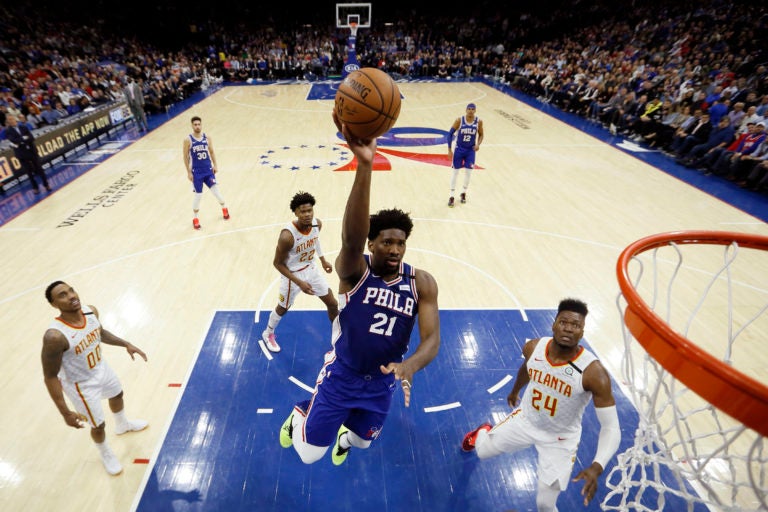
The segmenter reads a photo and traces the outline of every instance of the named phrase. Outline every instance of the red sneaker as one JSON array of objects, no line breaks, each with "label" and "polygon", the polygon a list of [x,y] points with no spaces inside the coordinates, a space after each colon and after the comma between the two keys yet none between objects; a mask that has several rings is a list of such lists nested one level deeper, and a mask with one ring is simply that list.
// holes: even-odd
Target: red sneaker
[{"label": "red sneaker", "polygon": [[490,431],[492,427],[489,423],[484,423],[474,430],[466,434],[463,439],[462,444],[462,451],[469,452],[475,449],[475,444],[478,433],[482,430],[486,431]]},{"label": "red sneaker", "polygon": [[227,208],[222,208],[222,210],[223,218],[226,220],[230,218],[230,216]]},{"label": "red sneaker", "polygon": [[199,218],[193,218],[193,228],[197,230],[199,230],[201,227],[200,223],[198,219]]}]

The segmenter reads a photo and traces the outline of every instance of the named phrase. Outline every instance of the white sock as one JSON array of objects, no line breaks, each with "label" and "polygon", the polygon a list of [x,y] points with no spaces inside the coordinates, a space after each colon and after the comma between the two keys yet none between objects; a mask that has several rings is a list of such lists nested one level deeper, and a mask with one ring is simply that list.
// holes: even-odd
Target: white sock
[{"label": "white sock", "polygon": [[349,441],[348,437],[348,432],[346,432],[340,437],[339,441],[339,445],[341,449],[347,449],[351,447],[351,443]]},{"label": "white sock", "polygon": [[273,310],[270,315],[266,329],[267,333],[274,333],[274,332],[282,317]]},{"label": "white sock", "polygon": [[123,409],[121,411],[114,413],[115,420],[117,425],[119,426],[123,426],[127,424],[128,420]]},{"label": "white sock", "polygon": [[108,455],[111,453],[111,449],[106,442],[99,443],[95,443],[95,445],[99,451],[101,456],[103,457]]}]

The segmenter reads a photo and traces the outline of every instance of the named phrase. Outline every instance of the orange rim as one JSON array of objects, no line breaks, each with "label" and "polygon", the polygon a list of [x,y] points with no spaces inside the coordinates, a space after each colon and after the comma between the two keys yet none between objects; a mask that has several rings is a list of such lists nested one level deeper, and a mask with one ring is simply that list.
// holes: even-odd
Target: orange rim
[{"label": "orange rim", "polygon": [[629,330],[650,356],[678,380],[713,405],[763,436],[768,437],[768,387],[716,358],[676,332],[644,302],[635,289],[628,274],[628,265],[631,259],[643,252],[674,243],[687,244],[729,245],[735,241],[741,247],[768,251],[768,237],[734,232],[702,231],[679,231],[648,236],[629,245],[621,254],[617,263],[617,277],[621,291],[627,303],[624,320]]}]

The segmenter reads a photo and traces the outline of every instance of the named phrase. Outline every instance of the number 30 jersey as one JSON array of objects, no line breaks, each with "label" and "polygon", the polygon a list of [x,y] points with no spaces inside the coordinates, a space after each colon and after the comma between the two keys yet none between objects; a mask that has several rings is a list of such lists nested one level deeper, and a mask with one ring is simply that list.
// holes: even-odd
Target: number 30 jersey
[{"label": "number 30 jersey", "polygon": [[59,317],[53,320],[48,328],[60,331],[66,338],[69,344],[69,348],[63,354],[61,369],[59,373],[60,378],[71,383],[86,381],[94,377],[101,366],[101,334],[100,329],[101,325],[97,317],[88,306],[82,306],[83,316],[81,325],[73,325],[65,322]]},{"label": "number 30 jersey", "polygon": [[408,346],[418,310],[418,296],[413,267],[401,261],[398,277],[389,282],[372,273],[369,255],[365,255],[367,268],[357,285],[350,291],[339,296],[340,313],[334,321],[332,341],[337,359],[345,366],[360,374],[375,376],[382,375],[379,366],[392,362],[401,363]]},{"label": "number 30 jersey", "polygon": [[529,380],[520,403],[520,407],[525,417],[540,430],[554,434],[580,434],[582,426],[582,415],[593,394],[584,390],[582,382],[583,373],[590,364],[598,358],[582,346],[575,358],[565,363],[552,363],[548,357],[548,347],[554,342],[552,338],[541,338],[527,362]]}]

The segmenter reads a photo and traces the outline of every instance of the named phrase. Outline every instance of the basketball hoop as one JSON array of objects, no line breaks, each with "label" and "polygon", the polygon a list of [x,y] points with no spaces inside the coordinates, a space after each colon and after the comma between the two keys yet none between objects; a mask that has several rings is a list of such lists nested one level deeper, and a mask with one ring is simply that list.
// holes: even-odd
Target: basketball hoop
[{"label": "basketball hoop", "polygon": [[349,21],[349,26],[351,33],[351,35],[356,37],[357,35],[358,23],[353,21],[351,21],[350,23]]},{"label": "basketball hoop", "polygon": [[[731,232],[683,231],[648,236],[626,247],[616,264],[620,289],[617,304],[623,320],[624,354],[622,370],[640,417],[634,445],[619,456],[606,481],[609,491],[602,504],[603,510],[633,511],[694,510],[701,506],[729,512],[768,510],[768,444],[768,387],[739,369],[744,366],[758,368],[765,374],[765,365],[749,359],[764,352],[764,345],[754,346],[768,338],[768,289],[759,287],[768,284],[768,237]],[[643,280],[643,269],[649,265],[651,278]],[[679,504],[667,509],[665,503],[677,500]],[[637,268],[631,275],[630,266]]]}]

